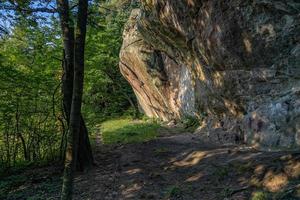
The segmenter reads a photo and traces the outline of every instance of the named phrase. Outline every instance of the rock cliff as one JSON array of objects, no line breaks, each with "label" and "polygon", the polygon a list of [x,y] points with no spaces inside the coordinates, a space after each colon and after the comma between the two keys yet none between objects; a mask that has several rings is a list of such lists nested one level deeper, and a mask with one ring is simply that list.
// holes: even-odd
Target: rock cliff
[{"label": "rock cliff", "polygon": [[201,126],[196,130],[202,135],[203,139],[224,144],[229,143],[243,142],[269,148],[277,147],[288,148],[295,148],[300,146],[300,2],[292,0],[227,0],[223,1],[215,0],[142,0],[141,9],[133,10],[129,20],[125,27],[123,37],[124,41],[120,54],[120,69],[122,73],[132,86],[140,104],[146,115],[159,118],[166,121],[182,119],[186,116],[194,116],[201,120]]}]

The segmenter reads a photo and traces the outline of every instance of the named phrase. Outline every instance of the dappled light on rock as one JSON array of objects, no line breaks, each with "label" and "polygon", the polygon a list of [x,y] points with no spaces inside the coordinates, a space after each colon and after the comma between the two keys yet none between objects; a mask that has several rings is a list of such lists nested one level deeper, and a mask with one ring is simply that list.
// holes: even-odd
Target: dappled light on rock
[{"label": "dappled light on rock", "polygon": [[200,121],[201,127],[195,131],[202,136],[203,140],[220,144],[241,144],[246,143],[265,150],[273,150],[278,148],[299,149],[299,128],[300,84],[299,79],[300,75],[299,26],[299,5],[293,0],[287,2],[271,1],[256,1],[252,2],[239,0],[222,1],[216,0],[207,1],[181,0],[156,0],[154,1],[141,1],[143,7],[133,11],[123,33],[123,46],[120,53],[120,68],[122,73],[133,88],[143,111],[146,115],[167,121],[174,120],[180,121],[186,116],[194,116]]}]

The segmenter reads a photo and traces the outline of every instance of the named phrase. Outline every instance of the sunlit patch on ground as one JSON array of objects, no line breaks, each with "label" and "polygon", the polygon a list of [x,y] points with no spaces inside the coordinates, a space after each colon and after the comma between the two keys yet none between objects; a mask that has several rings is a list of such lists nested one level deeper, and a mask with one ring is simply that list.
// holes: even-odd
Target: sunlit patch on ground
[{"label": "sunlit patch on ground", "polygon": [[193,182],[199,180],[203,175],[201,172],[196,174],[195,174],[189,177],[184,181],[186,182]]},{"label": "sunlit patch on ground", "polygon": [[275,174],[274,172],[270,171],[265,175],[265,177],[263,181],[263,186],[266,187],[269,191],[273,192],[277,192],[279,191],[288,184],[288,177],[283,173]]},{"label": "sunlit patch on ground", "polygon": [[128,173],[126,174],[131,175],[141,172],[142,170],[138,168],[134,168],[136,169],[131,169],[126,171],[125,173]]},{"label": "sunlit patch on ground", "polygon": [[179,161],[174,162],[174,165],[180,167],[184,167],[193,166],[197,164],[205,157],[206,153],[204,152],[193,152],[183,159]]},{"label": "sunlit patch on ground", "polygon": [[133,184],[126,188],[122,191],[122,195],[126,198],[130,198],[134,197],[135,193],[141,189],[142,188],[141,185],[140,185],[136,183]]}]

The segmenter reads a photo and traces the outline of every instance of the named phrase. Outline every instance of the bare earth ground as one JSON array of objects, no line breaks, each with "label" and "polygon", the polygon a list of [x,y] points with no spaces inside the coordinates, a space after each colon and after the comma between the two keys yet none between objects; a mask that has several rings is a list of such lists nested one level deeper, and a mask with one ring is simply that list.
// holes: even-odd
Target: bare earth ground
[{"label": "bare earth ground", "polygon": [[[300,152],[262,152],[246,147],[225,147],[215,146],[200,141],[196,135],[190,134],[176,134],[176,135],[160,137],[154,140],[138,144],[116,145],[98,145],[94,152],[97,165],[87,173],[78,173],[75,180],[75,199],[81,200],[86,199],[112,200],[145,199],[212,200],[232,199],[237,200],[252,199],[256,200],[273,199],[282,199],[287,200],[300,199]],[[15,191],[22,191],[18,197],[8,197],[7,199],[59,199],[61,184],[59,168],[31,170],[27,177],[33,177],[24,184],[15,189]],[[37,191],[42,191],[37,198]]]},{"label": "bare earth ground", "polygon": [[[272,194],[273,199],[300,199],[300,187],[299,183],[300,167],[300,152],[262,152],[252,149],[244,147],[219,147],[204,143],[199,140],[196,135],[190,134],[182,134],[165,137],[161,137],[155,140],[138,144],[119,145],[114,147],[108,146],[103,146],[97,149],[95,153],[95,158],[98,165],[86,174],[78,175],[76,179],[75,195],[76,199],[97,199],[101,200],[118,199],[159,199],[206,200],[233,199],[238,200],[249,199],[260,194],[265,197],[270,194]],[[259,193],[256,191],[264,191]]]}]

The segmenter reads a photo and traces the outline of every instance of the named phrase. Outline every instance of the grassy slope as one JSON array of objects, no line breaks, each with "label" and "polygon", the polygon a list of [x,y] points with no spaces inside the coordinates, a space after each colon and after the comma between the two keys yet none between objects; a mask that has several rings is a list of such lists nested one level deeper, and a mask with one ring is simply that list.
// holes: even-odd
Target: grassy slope
[{"label": "grassy slope", "polygon": [[157,131],[160,126],[158,123],[152,121],[140,120],[132,120],[128,118],[123,118],[125,119],[117,119],[109,120],[101,124],[101,130],[102,140],[104,144],[127,143],[133,143],[147,141],[156,138],[158,134]]}]

